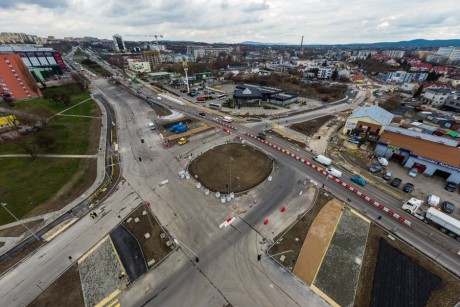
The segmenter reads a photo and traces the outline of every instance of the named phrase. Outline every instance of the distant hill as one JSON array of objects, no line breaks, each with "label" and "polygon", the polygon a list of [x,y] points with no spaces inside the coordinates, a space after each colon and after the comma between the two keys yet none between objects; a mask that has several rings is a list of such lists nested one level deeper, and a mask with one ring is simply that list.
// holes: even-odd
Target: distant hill
[{"label": "distant hill", "polygon": [[[451,46],[460,47],[460,39],[440,40],[435,40],[416,39],[408,41],[388,42],[364,43],[337,44],[304,44],[305,47],[328,47],[339,46],[343,47],[380,48],[388,48],[390,47],[405,48],[422,47],[420,48],[429,47],[436,47]],[[289,46],[296,47],[301,46],[298,44],[274,43],[265,43],[250,41],[245,41],[240,44],[255,45],[268,46],[272,45],[275,46]]]}]

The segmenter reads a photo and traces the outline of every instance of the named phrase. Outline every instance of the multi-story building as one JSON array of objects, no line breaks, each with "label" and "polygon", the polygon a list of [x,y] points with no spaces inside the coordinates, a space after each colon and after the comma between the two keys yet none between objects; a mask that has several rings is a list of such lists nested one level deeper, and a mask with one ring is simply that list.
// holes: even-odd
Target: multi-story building
[{"label": "multi-story building", "polygon": [[318,69],[317,78],[320,79],[327,79],[331,78],[333,72],[333,68],[329,67],[321,67],[319,68]]},{"label": "multi-story building", "polygon": [[416,82],[421,82],[425,81],[428,75],[427,73],[410,73],[403,71],[398,71],[394,72],[387,72],[389,73],[379,75],[380,79],[385,82],[394,83]]},{"label": "multi-story building", "polygon": [[160,64],[160,55],[159,51],[153,50],[149,51],[142,51],[141,56],[142,61],[147,62],[149,63],[151,71],[154,71],[156,67]]},{"label": "multi-story building", "polygon": [[16,46],[0,46],[0,54],[18,54],[37,81],[43,82],[48,78],[57,75],[62,75],[63,73],[68,71],[62,58],[59,52],[56,51],[51,48],[28,47]]},{"label": "multi-story building", "polygon": [[442,55],[438,54],[428,54],[426,57],[426,61],[430,63],[441,64],[447,63],[446,62],[448,58]]},{"label": "multi-story building", "polygon": [[399,50],[385,50],[387,51],[383,51],[382,54],[388,56],[392,58],[400,58],[404,57],[405,51]]},{"label": "multi-story building", "polygon": [[449,46],[451,47],[440,47],[436,53],[437,54],[449,59],[451,61],[459,61],[460,59],[460,49],[459,47],[455,47]]},{"label": "multi-story building", "polygon": [[192,45],[194,46],[187,46],[187,55],[192,55],[195,59],[199,58],[212,57],[217,57],[221,54],[225,54],[228,55],[232,52],[233,48],[231,47],[216,47],[198,46]]},{"label": "multi-story building", "polygon": [[41,92],[36,83],[36,81],[22,60],[20,55],[16,54],[0,54],[0,96],[5,97],[10,97],[15,100],[19,100],[41,96]]},{"label": "multi-story building", "polygon": [[452,91],[448,89],[444,89],[438,88],[440,89],[426,89],[425,92],[422,97],[422,102],[428,105],[438,108],[442,107],[447,99],[452,93]]},{"label": "multi-story building", "polygon": [[445,102],[444,107],[447,111],[448,110],[456,112],[460,112],[460,92],[456,92],[448,97]]},{"label": "multi-story building", "polygon": [[126,48],[123,39],[120,34],[115,34],[113,37],[113,46],[115,51],[124,51]]}]

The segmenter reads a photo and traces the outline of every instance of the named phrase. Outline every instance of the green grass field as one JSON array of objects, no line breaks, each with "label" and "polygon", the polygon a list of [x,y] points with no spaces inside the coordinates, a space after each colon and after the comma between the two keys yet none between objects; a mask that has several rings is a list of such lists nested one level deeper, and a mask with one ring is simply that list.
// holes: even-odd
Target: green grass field
[{"label": "green grass field", "polygon": [[[22,217],[35,208],[50,199],[80,170],[87,167],[88,162],[82,159],[54,158],[28,158],[0,158],[0,202],[8,203],[9,207],[18,218]],[[48,124],[47,132],[55,138],[55,144],[51,149],[40,148],[37,153],[48,154],[95,154],[90,151],[91,118],[63,116],[57,116]],[[35,99],[17,103],[14,108],[25,112],[37,106],[45,107],[55,113],[71,108],[63,114],[74,115],[99,116],[97,104],[91,99],[78,105],[79,102],[89,98],[89,94],[77,90],[71,100],[71,105],[65,106],[61,104],[57,105],[53,102],[43,99]],[[26,152],[14,142],[0,145],[0,154],[23,154]],[[0,224],[8,223],[13,221],[10,216],[3,211],[0,215]],[[77,181],[73,186],[83,184],[84,178]],[[33,135],[25,135],[26,140],[32,141]]]}]

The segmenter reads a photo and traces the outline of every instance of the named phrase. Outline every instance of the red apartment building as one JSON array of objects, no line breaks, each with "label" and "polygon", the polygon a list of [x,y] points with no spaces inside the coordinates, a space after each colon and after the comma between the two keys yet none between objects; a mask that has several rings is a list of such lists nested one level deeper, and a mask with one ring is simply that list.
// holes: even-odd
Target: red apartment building
[{"label": "red apartment building", "polygon": [[0,54],[0,96],[10,96],[15,100],[19,100],[41,96],[41,92],[37,85],[35,80],[31,73],[18,54]]}]

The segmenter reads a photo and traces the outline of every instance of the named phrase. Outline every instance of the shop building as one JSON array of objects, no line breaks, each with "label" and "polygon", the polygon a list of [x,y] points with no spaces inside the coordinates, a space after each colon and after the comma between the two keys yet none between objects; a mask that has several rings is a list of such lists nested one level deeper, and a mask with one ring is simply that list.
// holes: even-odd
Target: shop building
[{"label": "shop building", "polygon": [[382,156],[390,160],[397,161],[407,169],[417,168],[419,173],[428,176],[435,176],[460,184],[460,141],[427,134],[411,130],[391,126],[387,126],[380,138],[377,144],[375,151],[376,156]]}]

